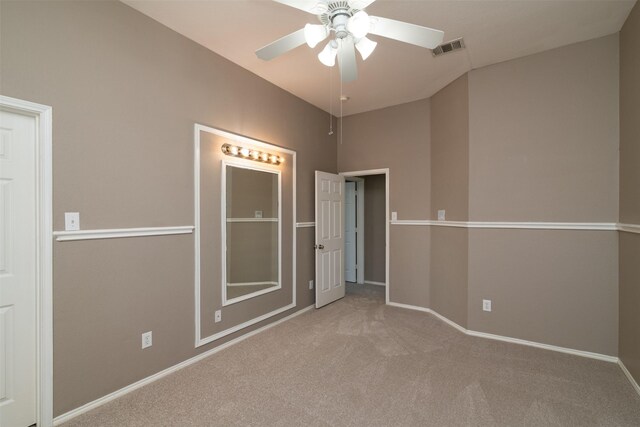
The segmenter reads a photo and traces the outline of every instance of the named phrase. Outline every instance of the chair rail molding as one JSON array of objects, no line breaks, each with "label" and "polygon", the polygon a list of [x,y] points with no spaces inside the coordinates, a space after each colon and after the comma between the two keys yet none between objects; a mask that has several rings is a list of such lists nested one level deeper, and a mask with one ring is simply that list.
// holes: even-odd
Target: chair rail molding
[{"label": "chair rail molding", "polygon": [[57,241],[63,242],[66,241],[89,240],[138,237],[157,236],[185,234],[190,234],[194,231],[194,226],[191,225],[187,226],[154,227],[134,228],[106,229],[79,230],[73,231],[55,231],[53,234]]},{"label": "chair rail molding", "polygon": [[619,223],[618,226],[618,230],[620,231],[638,234],[640,234],[640,224],[635,224]]},{"label": "chair rail molding", "polygon": [[[429,220],[396,220],[390,222],[391,225],[414,226],[424,226],[447,227],[462,228],[485,229],[530,229],[553,230],[582,230],[605,231],[616,231],[621,230],[621,224],[600,222],[500,222],[478,221],[451,221]],[[637,231],[632,231],[634,226],[626,225],[628,229],[622,231],[640,232],[640,226],[635,226]]]}]

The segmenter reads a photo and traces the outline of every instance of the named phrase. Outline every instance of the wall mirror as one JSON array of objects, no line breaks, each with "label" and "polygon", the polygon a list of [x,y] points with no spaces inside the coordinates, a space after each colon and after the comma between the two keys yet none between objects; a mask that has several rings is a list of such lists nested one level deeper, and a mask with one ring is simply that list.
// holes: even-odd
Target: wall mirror
[{"label": "wall mirror", "polygon": [[223,162],[222,175],[222,241],[226,243],[223,248],[223,267],[222,293],[223,305],[232,304],[277,290],[281,288],[281,199],[280,171],[271,169]]}]

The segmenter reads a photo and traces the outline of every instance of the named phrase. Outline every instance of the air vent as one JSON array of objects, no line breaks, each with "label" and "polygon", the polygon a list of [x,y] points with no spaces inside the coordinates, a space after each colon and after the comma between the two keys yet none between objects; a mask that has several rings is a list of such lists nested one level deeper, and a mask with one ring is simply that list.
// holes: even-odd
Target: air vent
[{"label": "air vent", "polygon": [[452,52],[458,50],[465,48],[463,37],[455,40],[444,43],[438,46],[434,49],[432,51],[433,56],[438,56]]}]

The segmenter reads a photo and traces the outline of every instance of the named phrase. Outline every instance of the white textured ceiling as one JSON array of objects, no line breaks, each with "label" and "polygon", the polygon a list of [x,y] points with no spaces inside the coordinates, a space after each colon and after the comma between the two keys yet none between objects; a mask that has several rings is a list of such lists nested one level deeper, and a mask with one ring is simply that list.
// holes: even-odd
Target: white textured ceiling
[{"label": "white textured ceiling", "polygon": [[[343,114],[348,115],[429,97],[462,74],[472,69],[578,42],[619,32],[636,0],[412,0],[378,0],[366,9],[370,15],[381,16],[439,29],[445,32],[445,41],[464,37],[467,48],[434,59],[429,50],[376,36],[368,36],[379,44],[366,63],[358,56],[358,80],[342,86],[342,93],[351,98],[343,106]],[[122,0],[127,4],[163,24],[321,109],[340,115],[340,84],[337,67],[327,69],[316,57],[324,43],[311,50],[306,44],[266,63],[255,56],[255,50],[310,23],[317,23],[316,16],[268,0]]]}]

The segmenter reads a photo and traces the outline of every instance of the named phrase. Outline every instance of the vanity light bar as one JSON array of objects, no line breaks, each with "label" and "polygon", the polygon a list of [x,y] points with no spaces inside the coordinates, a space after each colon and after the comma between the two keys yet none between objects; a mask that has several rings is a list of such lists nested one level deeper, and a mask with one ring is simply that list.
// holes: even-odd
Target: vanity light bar
[{"label": "vanity light bar", "polygon": [[236,146],[228,144],[224,144],[221,148],[222,152],[227,155],[258,161],[265,163],[271,163],[269,164],[279,165],[285,161],[284,157],[273,154],[250,149],[245,147]]}]

